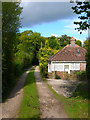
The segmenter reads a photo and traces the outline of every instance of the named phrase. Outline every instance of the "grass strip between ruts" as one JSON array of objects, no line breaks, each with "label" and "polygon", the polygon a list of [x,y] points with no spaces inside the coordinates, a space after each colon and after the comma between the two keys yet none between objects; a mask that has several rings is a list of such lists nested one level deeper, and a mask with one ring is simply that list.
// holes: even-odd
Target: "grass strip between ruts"
[{"label": "grass strip between ruts", "polygon": [[38,96],[36,85],[35,77],[34,74],[34,70],[36,68],[34,68],[32,69],[31,69],[26,78],[26,80],[24,88],[24,94],[20,110],[19,114],[19,118],[28,118],[35,119],[33,118],[39,119],[40,117],[40,108]]}]

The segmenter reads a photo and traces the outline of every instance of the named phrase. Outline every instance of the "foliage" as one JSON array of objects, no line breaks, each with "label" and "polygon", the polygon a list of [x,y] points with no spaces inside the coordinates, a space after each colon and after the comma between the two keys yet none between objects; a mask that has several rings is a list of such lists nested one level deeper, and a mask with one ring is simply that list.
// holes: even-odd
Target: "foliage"
[{"label": "foliage", "polygon": [[[79,31],[82,30],[87,30],[90,26],[88,20],[88,19],[90,16],[90,9],[89,11],[90,7],[90,3],[85,1],[83,2],[77,2],[77,5],[71,8],[75,11],[73,12],[79,15],[78,18],[82,21],[78,22],[74,22],[74,24],[79,25],[79,27],[74,29]],[[81,31],[80,34],[82,33]]]},{"label": "foliage", "polygon": [[55,52],[58,52],[55,50],[53,50],[49,48],[43,48],[39,50],[39,55],[38,56],[39,62],[39,66],[41,73],[45,76],[43,77],[47,77],[48,71],[48,60],[49,56],[51,56],[55,54]]},{"label": "foliage", "polygon": [[88,45],[89,47],[90,43],[88,39],[84,41],[84,43],[83,47],[87,50],[88,50]]},{"label": "foliage", "polygon": [[61,79],[61,77],[57,75],[56,74],[56,79]]},{"label": "foliage", "polygon": [[57,51],[60,47],[60,44],[58,40],[55,36],[51,36],[53,37],[49,37],[49,45],[51,49],[57,49]]},{"label": "foliage", "polygon": [[74,72],[75,75],[76,73],[78,80],[85,81],[87,80],[86,71],[82,71],[80,72]]},{"label": "foliage", "polygon": [[19,15],[20,15],[22,11],[22,7],[20,7],[20,2],[3,2],[2,5],[2,29],[3,27],[2,31],[6,33],[7,32],[17,32],[19,27],[20,27],[20,20]]},{"label": "foliage", "polygon": [[76,44],[82,47],[82,42],[80,40],[76,40],[75,43]]},{"label": "foliage", "polygon": [[19,114],[19,118],[27,118],[31,119],[29,118],[36,119],[36,118],[39,119],[40,117],[40,112],[39,108],[40,110],[39,106],[40,108],[39,101],[37,92],[35,78],[34,73],[34,69],[33,69],[31,70],[30,70],[29,74],[27,76],[24,88],[24,94],[23,99],[20,110]]},{"label": "foliage", "polygon": [[[84,84],[79,84],[76,89],[74,93],[73,92],[73,97],[79,96],[83,96],[83,98],[88,98],[88,84],[86,83]],[[84,92],[83,90],[84,88]]]},{"label": "foliage", "polygon": [[64,47],[68,44],[70,44],[70,39],[72,38],[66,35],[62,35],[59,39],[60,45],[62,47]]},{"label": "foliage", "polygon": [[20,28],[20,19],[19,17],[22,11],[22,7],[18,6],[20,5],[20,2],[3,2],[2,5],[2,79],[3,77],[2,85],[3,83],[2,90],[2,94],[4,97],[7,93],[10,87],[12,87],[15,82],[14,79],[14,49],[16,46],[16,31],[17,33],[19,26]]},{"label": "foliage", "polygon": [[47,39],[45,42],[45,48],[47,48],[48,50],[49,46],[49,41]]},{"label": "foliage", "polygon": [[[77,2],[77,5],[71,8],[75,11],[73,12],[79,15],[78,19],[79,17],[81,21],[79,22],[74,22],[74,24],[79,25],[79,28],[75,28],[79,30],[78,31],[82,30],[86,30],[90,28],[90,25],[88,21],[90,18],[90,2],[88,1],[89,2],[83,1],[85,2]],[[90,35],[88,38],[88,41],[85,41],[84,46],[85,49],[86,47],[87,51],[86,59],[87,63],[87,71],[86,69],[87,75],[87,79],[89,79],[89,75],[90,63],[90,59],[89,61],[90,57]],[[81,31],[80,34],[82,33]]]},{"label": "foliage", "polygon": [[28,30],[30,31],[25,31],[21,33],[17,33],[16,40],[17,38],[17,47],[15,47],[15,51],[14,52],[15,56],[14,63],[14,70],[15,68],[14,73],[15,75],[19,75],[17,74],[23,69],[27,68],[27,67],[32,65],[33,63],[33,65],[38,64],[38,52],[41,46],[41,41],[42,43],[42,47],[46,46],[45,45],[45,41],[44,37],[42,37],[41,38],[40,33],[32,32],[34,31]]},{"label": "foliage", "polygon": [[74,72],[70,74],[69,75],[66,71],[64,74],[64,78],[62,79],[67,80],[74,80],[83,81],[87,81],[87,78],[86,71],[80,71],[82,72],[76,71]]},{"label": "foliage", "polygon": [[46,77],[48,73],[47,68],[48,70],[48,61],[47,60],[49,56],[51,49],[42,48],[44,49],[40,49],[39,52],[39,66],[40,70],[44,75]]},{"label": "foliage", "polygon": [[32,64],[38,64],[38,60],[37,55],[39,50],[41,46],[41,41],[44,46],[45,42],[45,39],[44,38],[40,36],[40,33],[32,32],[31,30],[29,31],[25,31],[22,33],[21,34],[20,38],[19,36],[20,42],[20,44],[18,46],[18,52],[21,52],[22,54],[22,50],[24,55],[29,57],[31,60],[30,60]]},{"label": "foliage", "polygon": [[87,64],[86,69],[87,78],[89,81],[90,77],[90,39],[89,37],[88,44],[88,45],[86,57]]}]

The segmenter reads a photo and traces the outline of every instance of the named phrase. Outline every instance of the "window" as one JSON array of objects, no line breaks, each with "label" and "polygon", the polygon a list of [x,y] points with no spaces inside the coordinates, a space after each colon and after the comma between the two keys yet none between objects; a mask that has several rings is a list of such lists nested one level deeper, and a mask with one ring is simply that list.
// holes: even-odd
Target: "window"
[{"label": "window", "polygon": [[59,64],[57,65],[55,65],[55,71],[63,71],[63,65]]},{"label": "window", "polygon": [[64,65],[65,70],[66,69],[69,69],[69,65]]}]

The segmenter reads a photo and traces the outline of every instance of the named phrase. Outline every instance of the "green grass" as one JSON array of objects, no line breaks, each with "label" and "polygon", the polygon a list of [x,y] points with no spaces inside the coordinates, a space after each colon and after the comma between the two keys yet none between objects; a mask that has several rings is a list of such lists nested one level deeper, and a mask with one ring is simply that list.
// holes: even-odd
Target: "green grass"
[{"label": "green grass", "polygon": [[19,118],[33,118],[31,119],[38,118],[39,120],[40,116],[40,107],[38,97],[36,86],[36,83],[34,73],[34,69],[30,70],[29,74],[27,76],[24,88],[24,94],[20,110],[19,114]]},{"label": "green grass", "polygon": [[62,95],[57,94],[52,88],[52,86],[47,83],[45,79],[43,79],[47,84],[50,89],[54,94],[56,97],[62,104],[63,105],[66,112],[70,118],[74,118],[74,120],[78,118],[88,118],[88,92],[87,87],[88,89],[88,84],[79,84],[77,87],[75,92],[74,92],[72,97],[68,98],[66,98]]}]

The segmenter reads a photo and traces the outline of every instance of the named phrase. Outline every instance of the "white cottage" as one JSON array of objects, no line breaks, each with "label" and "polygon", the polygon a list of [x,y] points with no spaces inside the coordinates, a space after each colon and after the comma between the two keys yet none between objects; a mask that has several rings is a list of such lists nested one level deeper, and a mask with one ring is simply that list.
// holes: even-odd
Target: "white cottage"
[{"label": "white cottage", "polygon": [[54,55],[48,59],[48,73],[53,73],[53,71],[63,79],[63,75],[65,71],[69,73],[69,74],[73,71],[80,71],[84,70],[84,71],[86,70],[86,66],[85,55],[87,51],[83,48],[75,44],[75,40],[72,36],[71,40],[71,44],[66,46]]}]

